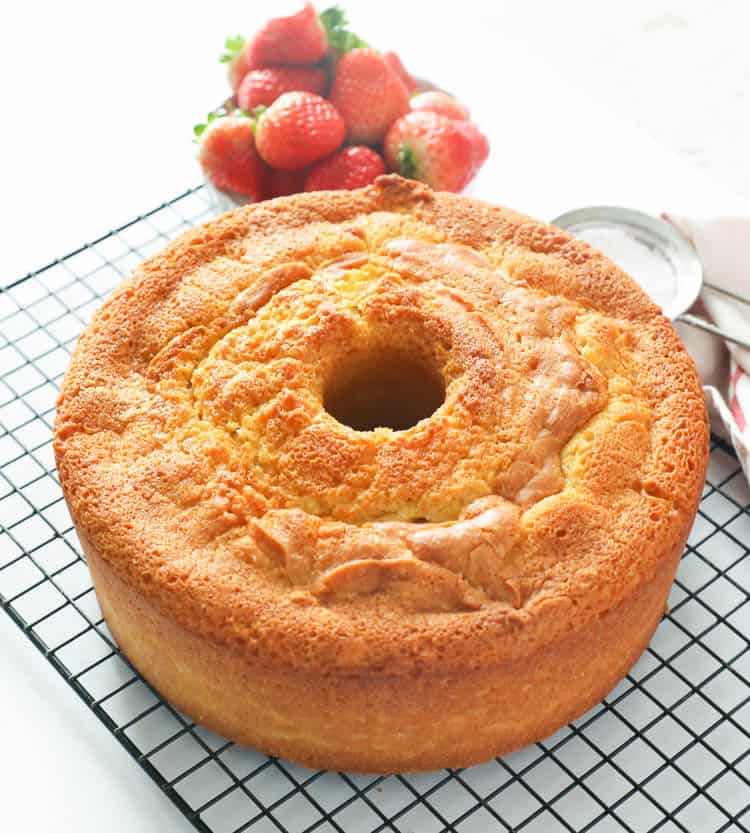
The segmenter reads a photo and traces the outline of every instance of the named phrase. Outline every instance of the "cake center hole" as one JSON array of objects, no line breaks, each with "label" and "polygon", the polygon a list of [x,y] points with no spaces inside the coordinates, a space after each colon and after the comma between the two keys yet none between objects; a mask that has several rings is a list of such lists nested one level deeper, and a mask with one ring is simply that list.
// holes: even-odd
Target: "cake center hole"
[{"label": "cake center hole", "polygon": [[324,408],[339,422],[359,431],[369,431],[381,426],[398,431],[408,429],[437,410],[445,400],[445,387],[441,375],[418,357],[399,351],[378,351],[362,356],[347,356],[324,391]]}]

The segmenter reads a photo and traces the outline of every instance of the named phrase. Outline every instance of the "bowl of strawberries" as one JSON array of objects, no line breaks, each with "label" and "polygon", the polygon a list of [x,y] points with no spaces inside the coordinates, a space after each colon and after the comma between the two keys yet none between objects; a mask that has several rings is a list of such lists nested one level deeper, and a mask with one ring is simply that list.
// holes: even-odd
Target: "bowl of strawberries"
[{"label": "bowl of strawberries", "polygon": [[318,13],[309,1],[293,14],[270,19],[251,37],[238,36],[227,38],[221,59],[227,66],[232,96],[194,129],[198,160],[219,212],[244,204],[306,191],[352,189],[370,184],[378,176],[388,171],[421,181],[438,190],[461,192],[474,177],[490,153],[487,139],[471,120],[467,109],[453,97],[407,72],[397,53],[376,50],[349,29],[345,13],[337,6]]}]

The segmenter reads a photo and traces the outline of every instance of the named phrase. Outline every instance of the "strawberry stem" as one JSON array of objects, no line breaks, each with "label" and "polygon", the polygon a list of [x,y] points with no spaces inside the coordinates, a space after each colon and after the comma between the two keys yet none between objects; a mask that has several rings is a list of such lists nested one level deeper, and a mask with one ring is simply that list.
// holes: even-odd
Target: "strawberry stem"
[{"label": "strawberry stem", "polygon": [[222,63],[230,63],[236,59],[242,50],[245,44],[245,38],[239,34],[234,36],[230,36],[225,39],[224,48],[225,51],[220,55],[219,61]]},{"label": "strawberry stem", "polygon": [[348,22],[345,12],[338,6],[333,6],[320,13],[319,18],[326,32],[328,45],[342,52],[346,52],[356,48],[367,48],[368,44],[361,38],[347,29]]},{"label": "strawberry stem", "polygon": [[398,152],[398,167],[400,175],[406,178],[412,179],[416,178],[417,170],[417,164],[415,156],[412,150],[406,146],[402,146]]},{"label": "strawberry stem", "polygon": [[218,116],[217,112],[213,111],[208,113],[205,122],[194,125],[193,130],[194,137],[192,141],[198,142],[201,136],[206,129]]}]

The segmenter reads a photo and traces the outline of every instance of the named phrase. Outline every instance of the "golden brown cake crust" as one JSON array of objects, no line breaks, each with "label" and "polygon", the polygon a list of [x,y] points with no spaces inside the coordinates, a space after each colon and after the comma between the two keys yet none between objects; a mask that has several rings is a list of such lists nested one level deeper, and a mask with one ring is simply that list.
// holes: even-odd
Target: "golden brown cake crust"
[{"label": "golden brown cake crust", "polygon": [[[188,233],[137,269],[101,309],[79,343],[60,395],[54,446],[63,487],[110,622],[132,659],[180,705],[201,709],[150,664],[116,605],[115,583],[180,632],[215,652],[228,651],[242,667],[335,685],[345,679],[367,681],[496,674],[493,686],[557,645],[598,638],[607,616],[631,632],[601,677],[601,696],[643,649],[657,619],[700,497],[708,451],[707,416],[695,368],[670,324],[630,278],[595,250],[560,230],[504,209],[389,176],[360,191],[304,194],[242,208]],[[436,412],[404,430],[356,430],[336,420],[327,410],[357,420],[356,378],[391,366],[398,375],[405,368],[440,388]],[[246,731],[228,715],[218,727],[243,740],[330,766],[334,756]],[[447,750],[445,760],[396,749],[344,763],[357,768],[457,765]],[[514,735],[500,727],[461,762],[501,752],[555,728],[551,717]],[[591,686],[558,705],[557,718],[568,719],[593,702]]]}]

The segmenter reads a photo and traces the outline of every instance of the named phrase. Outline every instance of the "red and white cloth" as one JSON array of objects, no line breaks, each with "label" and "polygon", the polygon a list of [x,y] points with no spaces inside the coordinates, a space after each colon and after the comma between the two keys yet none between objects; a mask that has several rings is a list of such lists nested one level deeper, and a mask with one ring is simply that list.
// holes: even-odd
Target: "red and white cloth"
[{"label": "red and white cloth", "polygon": [[[750,351],[693,328],[678,324],[679,331],[698,366],[712,419],[712,427],[725,435],[735,448],[746,475],[750,481]],[[687,218],[666,213],[667,218],[690,239],[703,263],[705,281],[750,301],[750,218],[732,217],[708,219]],[[750,341],[750,306],[704,288],[700,301],[711,319],[721,328]]]},{"label": "red and white cloth", "polygon": [[750,414],[750,376],[738,365],[734,367],[730,380],[729,387],[730,409],[740,431],[743,435],[747,434],[750,427],[746,414]]}]

